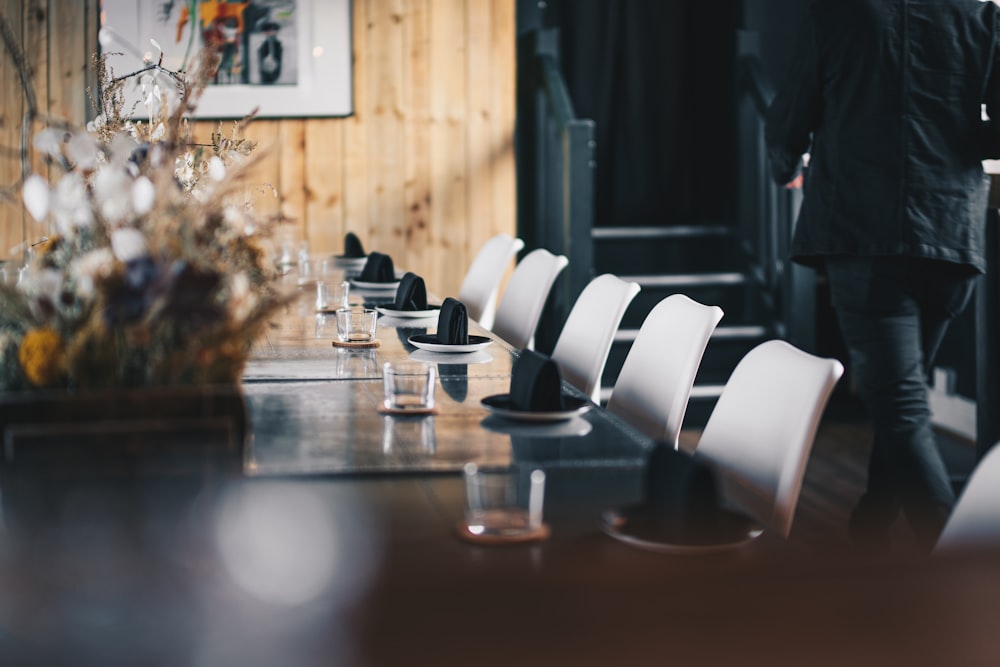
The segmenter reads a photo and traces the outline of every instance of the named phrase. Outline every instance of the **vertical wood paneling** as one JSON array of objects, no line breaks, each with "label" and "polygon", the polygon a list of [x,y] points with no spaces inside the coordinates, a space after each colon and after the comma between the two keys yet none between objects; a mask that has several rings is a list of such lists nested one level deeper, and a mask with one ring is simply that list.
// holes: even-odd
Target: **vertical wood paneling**
[{"label": "vertical wood paneling", "polygon": [[88,102],[86,95],[88,79],[87,71],[90,66],[90,54],[86,50],[93,41],[87,36],[88,14],[91,9],[90,3],[79,0],[50,0],[48,18],[53,46],[49,54],[49,112],[55,116],[71,120],[75,123],[86,122]]},{"label": "vertical wood paneling", "polygon": [[373,249],[370,240],[374,226],[368,215],[367,203],[368,181],[367,163],[369,152],[367,125],[370,105],[367,73],[370,66],[367,49],[369,44],[367,27],[369,22],[368,1],[354,0],[353,13],[354,114],[345,121],[343,162],[344,224],[345,231],[357,233],[368,251]]},{"label": "vertical wood paneling", "polygon": [[277,139],[278,179],[276,185],[278,192],[279,209],[283,216],[289,219],[288,225],[297,238],[307,239],[305,219],[305,189],[304,185],[306,168],[305,159],[305,121],[300,119],[288,119],[277,124],[278,135]]},{"label": "vertical wood paneling", "polygon": [[[488,237],[502,231],[515,233],[514,169],[513,165],[515,5],[511,0],[353,0],[353,34],[354,114],[347,118],[256,120],[246,134],[259,141],[258,156],[263,158],[252,174],[254,207],[260,214],[282,213],[296,220],[284,230],[287,236],[307,238],[314,254],[341,253],[344,232],[356,231],[369,249],[390,252],[401,267],[421,272],[432,291],[444,296],[456,293],[471,259]],[[89,115],[86,84],[91,83],[90,56],[96,48],[97,0],[0,0],[0,11],[13,20],[37,71],[35,79],[47,111],[81,124]],[[0,67],[0,142],[16,147],[20,129],[20,92],[10,67]],[[20,206],[0,203],[0,258],[23,239]],[[0,175],[7,184],[20,177],[16,160],[0,159]],[[209,121],[196,123],[196,136],[206,138],[219,124]]]},{"label": "vertical wood paneling", "polygon": [[492,179],[490,121],[491,91],[493,87],[491,60],[491,18],[491,0],[469,0],[467,7],[467,36],[468,64],[467,70],[468,102],[467,140],[466,145],[468,178],[467,183],[467,212],[468,223],[467,242],[470,255],[494,234],[491,208],[492,200]]},{"label": "vertical wood paneling", "polygon": [[305,123],[305,160],[307,167],[304,174],[304,188],[306,235],[312,247],[333,254],[341,254],[344,234],[343,157],[343,122],[335,119],[315,119]]},{"label": "vertical wood paneling", "polygon": [[[49,3],[45,0],[32,0],[30,7],[23,17],[24,52],[31,70],[36,74],[31,79],[40,111],[48,112],[49,89],[48,77],[42,74],[49,71],[48,59],[49,55],[47,14],[49,10]],[[45,176],[49,176],[49,170],[41,155],[32,152],[31,167],[32,172]],[[37,121],[32,129],[33,133],[41,130],[41,126]]]},{"label": "vertical wood paneling", "polygon": [[430,225],[429,210],[431,187],[428,169],[430,138],[430,88],[429,17],[426,0],[407,0],[405,8],[402,96],[404,127],[404,204],[405,238],[407,245],[407,262],[410,269],[426,276],[433,263],[433,253],[431,248],[432,232]]},{"label": "vertical wood paneling", "polygon": [[465,10],[466,0],[430,0],[431,58],[431,79],[434,83],[430,93],[432,115],[430,157],[429,165],[432,190],[430,213],[435,264],[439,271],[434,286],[444,294],[455,294],[467,269],[469,260],[466,184],[468,178],[466,157],[467,63]]},{"label": "vertical wood paneling", "polygon": [[[370,223],[369,242],[376,248],[391,255],[397,264],[406,264],[403,224],[404,200],[404,183],[403,156],[404,136],[401,115],[401,94],[403,74],[403,29],[402,0],[367,0],[368,14],[366,59],[370,114],[367,129],[371,150],[368,161],[368,212]],[[381,146],[393,147],[397,150],[380,150]]]},{"label": "vertical wood paneling", "polygon": [[[21,177],[21,166],[18,157],[23,109],[23,99],[17,73],[5,50],[0,55],[0,95],[3,99],[0,111],[0,187],[11,193],[16,192],[15,188]],[[14,253],[12,249],[24,240],[22,209],[20,204],[5,197],[0,197],[0,214],[4,223],[0,228],[0,258],[11,258]],[[6,22],[16,38],[21,38],[22,17],[21,0],[4,0],[0,3]]]},{"label": "vertical wood paneling", "polygon": [[492,0],[492,22],[491,59],[492,77],[490,112],[490,147],[492,211],[494,233],[515,232],[516,204],[514,136],[516,102],[514,92],[516,88],[516,17],[514,4],[506,0]]}]

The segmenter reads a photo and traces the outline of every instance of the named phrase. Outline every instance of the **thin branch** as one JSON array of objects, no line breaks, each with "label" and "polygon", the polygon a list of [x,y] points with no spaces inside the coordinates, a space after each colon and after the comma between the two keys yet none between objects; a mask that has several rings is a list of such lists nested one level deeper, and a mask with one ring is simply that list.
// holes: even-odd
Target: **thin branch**
[{"label": "thin branch", "polygon": [[174,79],[179,86],[184,86],[184,80],[178,73],[163,67],[159,64],[150,64],[143,68],[128,74],[113,78],[111,83],[116,83],[139,75],[149,71],[156,71],[164,73]]}]

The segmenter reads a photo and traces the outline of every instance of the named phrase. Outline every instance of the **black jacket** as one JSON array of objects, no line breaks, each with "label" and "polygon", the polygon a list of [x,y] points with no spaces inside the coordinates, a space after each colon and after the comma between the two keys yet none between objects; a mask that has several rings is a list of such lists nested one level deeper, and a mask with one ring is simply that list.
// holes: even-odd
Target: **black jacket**
[{"label": "black jacket", "polygon": [[990,118],[1000,119],[1000,9],[993,2],[974,0],[813,0],[798,39],[788,81],[772,103],[766,118],[766,137],[774,178],[785,185],[798,173],[801,155],[809,151],[811,160],[805,174],[804,201],[792,244],[792,259],[806,265],[820,265],[825,255],[879,256],[894,255],[930,258],[965,264],[984,271],[983,236],[989,184],[980,160],[1000,154],[1000,123],[981,120],[983,103]]}]

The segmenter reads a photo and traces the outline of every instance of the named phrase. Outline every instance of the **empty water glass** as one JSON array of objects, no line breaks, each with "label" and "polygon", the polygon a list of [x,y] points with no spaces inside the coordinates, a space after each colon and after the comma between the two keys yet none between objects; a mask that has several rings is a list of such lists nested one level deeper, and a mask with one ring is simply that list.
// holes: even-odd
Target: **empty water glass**
[{"label": "empty water glass", "polygon": [[436,369],[434,365],[410,361],[396,361],[383,364],[384,408],[392,410],[421,409],[432,409],[435,403]]},{"label": "empty water glass", "polygon": [[471,535],[479,537],[514,538],[538,531],[542,528],[545,479],[544,471],[523,466],[495,467],[485,467],[469,461],[464,467],[466,494],[465,528]]}]

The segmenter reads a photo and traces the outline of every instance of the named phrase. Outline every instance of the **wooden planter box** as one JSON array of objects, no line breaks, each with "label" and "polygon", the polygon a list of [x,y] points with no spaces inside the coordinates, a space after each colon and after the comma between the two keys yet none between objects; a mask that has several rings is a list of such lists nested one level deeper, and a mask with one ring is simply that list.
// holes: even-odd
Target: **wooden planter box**
[{"label": "wooden planter box", "polygon": [[85,393],[57,392],[0,393],[0,472],[7,479],[11,474],[30,471],[49,478],[100,475],[122,476],[209,475],[241,474],[248,430],[245,400],[238,387],[208,386],[199,387],[157,388]]}]

